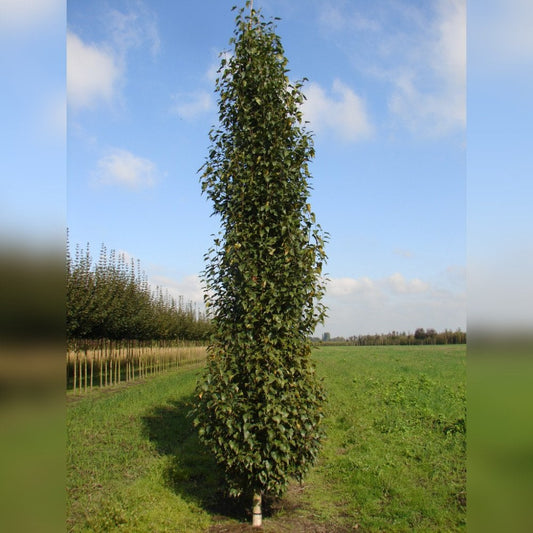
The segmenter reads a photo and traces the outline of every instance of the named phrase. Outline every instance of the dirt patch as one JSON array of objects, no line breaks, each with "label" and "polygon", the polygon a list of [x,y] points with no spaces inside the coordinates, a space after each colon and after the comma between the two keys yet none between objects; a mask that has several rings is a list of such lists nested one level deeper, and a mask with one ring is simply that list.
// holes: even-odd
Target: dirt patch
[{"label": "dirt patch", "polygon": [[238,522],[230,519],[226,516],[218,515],[212,517],[215,523],[209,528],[208,533],[255,533],[259,532],[272,533],[345,533],[357,531],[358,527],[352,527],[329,524],[313,518],[312,510],[305,501],[303,497],[306,489],[304,485],[294,483],[289,486],[287,491],[282,498],[271,499],[267,498],[264,503],[262,528],[252,528],[251,523],[251,514],[246,520],[242,517]]}]

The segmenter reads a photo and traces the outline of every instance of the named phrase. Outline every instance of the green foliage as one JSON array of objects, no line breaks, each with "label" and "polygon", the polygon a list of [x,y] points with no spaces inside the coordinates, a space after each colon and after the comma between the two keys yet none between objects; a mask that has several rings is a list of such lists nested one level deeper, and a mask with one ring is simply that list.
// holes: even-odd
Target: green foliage
[{"label": "green foliage", "polygon": [[109,254],[103,245],[101,249],[99,261],[94,265],[88,245],[84,252],[77,246],[73,257],[67,248],[66,297],[66,318],[67,340],[92,339],[135,340],[168,340],[172,339],[199,340],[207,339],[210,328],[209,320],[195,309],[192,303],[184,303],[182,297],[177,301],[157,287],[154,292],[150,287],[144,274],[140,272],[140,264],[132,261],[128,264],[123,255],[117,255],[113,249]]},{"label": "green foliage", "polygon": [[210,132],[211,148],[201,176],[202,189],[213,202],[214,212],[221,220],[222,230],[206,257],[208,264],[205,273],[208,306],[214,329],[206,373],[197,390],[196,423],[201,437],[224,467],[231,492],[235,494],[249,491],[279,494],[284,490],[291,476],[301,478],[316,459],[321,437],[320,424],[324,394],[310,361],[310,336],[325,314],[325,307],[319,302],[324,292],[322,265],[325,260],[324,237],[308,202],[310,172],[308,164],[314,155],[312,139],[303,127],[301,108],[303,97],[300,82],[291,84],[281,43],[272,26],[254,11],[247,17],[242,9],[236,19],[233,56],[222,60],[216,87],[219,97],[219,128]]}]

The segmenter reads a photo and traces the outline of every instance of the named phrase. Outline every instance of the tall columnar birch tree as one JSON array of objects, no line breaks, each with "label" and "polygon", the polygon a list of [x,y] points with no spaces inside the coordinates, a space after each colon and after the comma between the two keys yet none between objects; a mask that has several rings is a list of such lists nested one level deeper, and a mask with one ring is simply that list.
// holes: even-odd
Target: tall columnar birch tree
[{"label": "tall columnar birch tree", "polygon": [[304,98],[301,88],[303,82],[290,83],[283,47],[271,21],[267,21],[248,4],[238,13],[234,35],[230,42],[234,49],[222,59],[216,86],[219,109],[219,127],[210,132],[211,148],[201,171],[202,189],[213,203],[214,213],[220,217],[221,230],[206,258],[206,302],[214,327],[205,374],[198,384],[195,422],[201,439],[212,451],[224,469],[231,495],[246,493],[254,498],[254,525],[260,525],[261,496],[265,494],[281,495],[292,477],[300,480],[316,459],[322,434],[321,423],[324,393],[311,361],[310,335],[325,316],[325,307],[320,301],[325,289],[321,271],[326,257],[324,249],[325,235],[317,223],[308,201],[311,177],[308,165],[314,156],[312,137],[305,129],[301,108]]}]

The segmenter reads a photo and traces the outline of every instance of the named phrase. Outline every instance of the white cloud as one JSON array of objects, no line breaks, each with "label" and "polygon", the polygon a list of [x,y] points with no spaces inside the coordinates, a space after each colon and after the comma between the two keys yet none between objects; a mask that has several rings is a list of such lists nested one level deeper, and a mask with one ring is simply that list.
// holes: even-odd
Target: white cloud
[{"label": "white cloud", "polygon": [[137,189],[150,187],[154,185],[157,177],[157,168],[155,164],[148,159],[136,156],[127,150],[114,148],[105,156],[98,161],[95,183],[102,185],[117,185],[132,189]]},{"label": "white cloud", "polygon": [[172,96],[174,103],[171,108],[171,112],[176,114],[181,117],[190,120],[210,111],[214,108],[214,103],[212,95],[206,91],[202,90],[192,93],[179,93]]},{"label": "white cloud", "polygon": [[135,48],[149,47],[153,57],[160,51],[160,41],[155,13],[138,0],[134,8],[127,12],[110,9],[101,16],[107,32],[105,41],[97,44],[84,42],[80,36],[71,31],[67,31],[67,76],[68,102],[71,109],[91,108],[103,102],[109,104],[119,96],[119,90],[124,81],[127,68],[128,53]]},{"label": "white cloud", "polygon": [[339,335],[348,336],[356,334],[385,333],[391,331],[414,331],[417,327],[434,328],[438,330],[462,328],[466,329],[466,300],[464,283],[448,288],[416,278],[407,279],[399,272],[383,278],[373,279],[367,277],[355,278],[334,278],[328,281],[324,302],[329,308],[327,320],[323,329],[331,332],[333,336]]},{"label": "white cloud", "polygon": [[439,16],[436,22],[436,29],[438,37],[435,47],[433,68],[440,73],[443,79],[463,90],[466,83],[466,4],[464,0],[449,0],[445,1],[441,0],[438,11]]},{"label": "white cloud", "polygon": [[319,21],[322,26],[328,28],[329,31],[338,32],[347,29],[350,31],[378,31],[380,28],[378,21],[375,19],[367,17],[357,12],[349,13],[343,12],[337,4],[324,3],[319,17]]},{"label": "white cloud", "polygon": [[[409,59],[391,72],[390,78],[394,86],[389,102],[390,111],[397,116],[413,131],[431,135],[441,135],[466,126],[466,6],[464,0],[441,0],[438,4],[437,15],[430,24],[430,30],[417,42],[408,46],[404,56]],[[416,50],[409,50],[409,46],[416,46]]]},{"label": "white cloud", "polygon": [[400,273],[394,273],[386,278],[374,280],[367,277],[355,278],[344,277],[342,278],[332,278],[327,283],[327,293],[332,296],[339,297],[350,296],[356,294],[374,294],[375,296],[389,294],[419,294],[430,290],[430,284],[419,279],[415,278],[408,280]]},{"label": "white cloud", "polygon": [[219,76],[222,75],[218,72],[222,63],[221,62],[224,58],[227,62],[233,57],[233,53],[229,51],[224,51],[216,55],[216,59],[211,63],[206,72],[205,77],[210,83],[214,83]]},{"label": "white cloud", "polygon": [[464,129],[466,124],[466,0],[437,0],[425,3],[402,1],[389,2],[385,0],[366,4],[364,8],[355,2],[322,3],[319,18],[322,30],[330,41],[334,42],[347,57],[359,75],[383,81],[390,120],[418,135],[440,136]]},{"label": "white cloud", "polygon": [[398,273],[394,273],[385,280],[387,284],[393,292],[401,294],[415,294],[425,292],[430,288],[429,284],[417,278],[410,280],[406,280],[402,274]]},{"label": "white cloud", "polygon": [[214,62],[209,66],[205,76],[208,81],[214,84],[219,74],[218,73],[219,67],[219,63]]},{"label": "white cloud", "polygon": [[[185,120],[193,120],[215,109],[215,99],[213,90],[209,91],[199,89],[195,91],[185,92],[179,92],[171,95],[172,104],[169,112]],[[217,54],[215,50],[211,53],[216,57],[208,67],[203,77],[205,81],[209,82],[209,86],[214,88],[215,81],[220,76],[219,69],[224,58],[227,62],[233,57],[231,52],[224,51]]]},{"label": "white cloud", "polygon": [[305,91],[306,99],[303,108],[305,119],[309,121],[311,129],[317,132],[328,131],[347,141],[357,141],[370,138],[373,133],[373,128],[368,117],[364,100],[349,87],[338,79],[333,82],[331,96],[317,83],[311,83]]},{"label": "white cloud", "polygon": [[418,87],[411,73],[403,73],[394,80],[396,88],[389,100],[389,109],[395,115],[413,132],[427,135],[438,136],[443,135],[459,127],[464,128],[466,121],[465,92],[450,91],[446,93],[426,93]]},{"label": "white cloud", "polygon": [[89,108],[100,102],[110,103],[115,96],[122,72],[110,50],[100,46],[85,43],[76,35],[69,31],[67,35],[67,85],[68,103],[70,107],[76,109]]},{"label": "white cloud", "polygon": [[327,284],[327,293],[336,296],[345,296],[358,293],[375,291],[375,285],[373,281],[366,277],[358,279],[350,278],[344,277],[346,278],[332,278]]},{"label": "white cloud", "polygon": [[142,47],[148,45],[152,55],[155,56],[160,52],[161,43],[158,31],[156,16],[154,12],[148,8],[141,2],[135,3],[136,9],[124,13],[115,9],[110,10],[106,15],[106,21],[114,47],[121,56],[125,56],[128,51],[134,48]]},{"label": "white cloud", "polygon": [[181,295],[185,302],[193,302],[203,307],[203,291],[201,279],[198,275],[189,275],[177,280],[166,276],[156,275],[150,277],[150,284],[159,286],[164,289],[167,289],[169,293],[173,298],[178,299]]}]

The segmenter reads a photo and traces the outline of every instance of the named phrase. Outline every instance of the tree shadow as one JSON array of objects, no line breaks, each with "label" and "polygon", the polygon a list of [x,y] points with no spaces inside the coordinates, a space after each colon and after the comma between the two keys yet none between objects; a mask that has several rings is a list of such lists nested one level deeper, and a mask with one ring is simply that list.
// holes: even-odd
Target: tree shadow
[{"label": "tree shadow", "polygon": [[214,458],[198,439],[198,435],[189,414],[192,408],[193,396],[174,402],[156,407],[142,418],[146,435],[150,441],[154,443],[158,452],[169,457],[170,461],[164,475],[167,486],[186,501],[196,504],[212,514],[240,520],[249,520],[251,516],[251,499],[229,497],[221,468],[217,464]]}]

